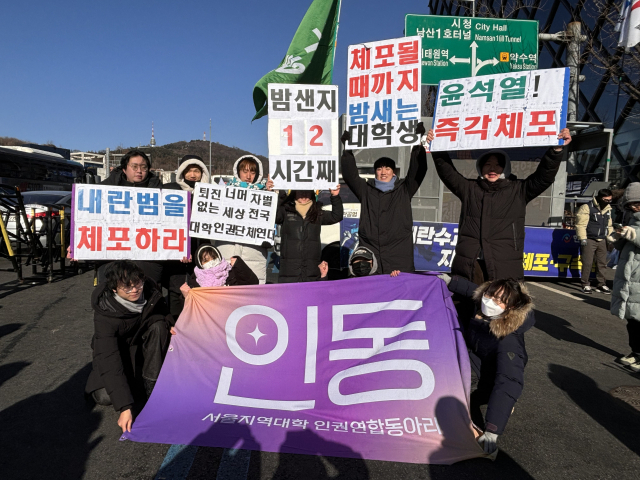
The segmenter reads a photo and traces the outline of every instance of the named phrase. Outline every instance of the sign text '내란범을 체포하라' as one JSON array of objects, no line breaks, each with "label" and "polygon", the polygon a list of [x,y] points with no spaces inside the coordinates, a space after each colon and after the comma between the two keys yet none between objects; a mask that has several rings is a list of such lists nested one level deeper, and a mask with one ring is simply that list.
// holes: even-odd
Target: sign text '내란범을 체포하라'
[{"label": "sign text '\ub0b4\ub780\ubc94\uc744 \uccb4\ud3ec\ud558\ub77c'", "polygon": [[484,456],[476,441],[469,413],[470,367],[467,352],[447,286],[435,276],[403,273],[394,278],[385,275],[328,282],[311,282],[273,285],[191,289],[153,393],[131,430],[121,438],[135,441],[193,445],[404,462],[449,464],[464,459]]},{"label": "sign text '\ub0b4\ub780\ubc94\uc744 \uccb4\ud3ec\ud558\ub77c'", "polygon": [[189,229],[191,237],[258,245],[274,242],[274,228],[277,205],[277,194],[266,190],[257,190],[238,187],[231,187],[202,183],[196,183],[194,190],[194,199]]},{"label": "sign text '\ub0b4\ub780\ubc94\uc744 \uccb4\ud3ec\ud558\ub77c'", "polygon": [[74,184],[72,196],[71,255],[76,260],[178,260],[189,256],[188,225],[190,198],[189,192],[181,191],[99,185]]},{"label": "sign text '\ub0b4\ub780\ubc94\uc744 \uccb4\ud3ec\ud558\ub77c'", "polygon": [[269,157],[270,175],[276,189],[314,190],[335,188],[338,183],[338,87],[326,85],[269,84],[268,104],[269,108]]},{"label": "sign text '\ub0b4\ub780\ubc94\uc744 \uccb4\ud3ec\ud558\ub77c'", "polygon": [[420,37],[415,36],[348,46],[347,112],[347,122],[346,129],[351,135],[344,147],[360,149],[416,145],[419,141],[419,135],[414,132],[420,119],[421,92]]},{"label": "sign text '\ub0b4\ub780\ubc94\uc744 \uccb4\ud3ec\ud558\ub77c'", "polygon": [[514,147],[562,145],[563,141],[556,137],[566,124],[569,82],[569,68],[561,68],[514,73],[440,81],[433,122],[435,138],[429,147],[431,151],[446,151],[464,149],[510,148]]},{"label": "sign text '\ub0b4\ub780\ubc94\uc744 \uccb4\ud3ec\ud558\ub77c'", "polygon": [[538,69],[538,22],[531,20],[520,20],[459,17],[432,15],[407,15],[405,19],[405,31],[407,35],[417,35],[421,37],[422,84],[436,85],[441,80]]}]

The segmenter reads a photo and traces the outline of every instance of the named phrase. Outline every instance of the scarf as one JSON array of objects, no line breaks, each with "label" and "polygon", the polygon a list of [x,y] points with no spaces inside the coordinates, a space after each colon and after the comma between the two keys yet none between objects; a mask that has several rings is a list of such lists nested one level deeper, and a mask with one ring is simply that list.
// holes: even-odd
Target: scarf
[{"label": "scarf", "polygon": [[375,179],[374,178],[375,183],[375,187],[383,192],[391,191],[394,187],[395,182],[397,178],[398,177],[394,175],[390,181],[389,182],[385,182]]},{"label": "scarf", "polygon": [[145,301],[143,293],[137,302],[133,302],[125,299],[121,297],[115,292],[113,295],[116,301],[125,307],[129,311],[133,313],[141,313],[143,309],[147,302]]},{"label": "scarf", "polygon": [[220,263],[212,268],[204,269],[197,267],[194,268],[194,272],[198,283],[201,287],[217,287],[226,285],[227,278],[232,267],[225,259],[221,259]]},{"label": "scarf", "polygon": [[300,204],[297,202],[295,202],[295,207],[296,211],[300,214],[303,219],[305,219],[307,214],[311,207],[313,203],[314,202],[309,202],[306,204]]},{"label": "scarf", "polygon": [[227,184],[227,186],[232,186],[251,189],[257,190],[261,190],[265,189],[266,185],[266,179],[256,183],[250,183],[239,180],[235,175]]}]

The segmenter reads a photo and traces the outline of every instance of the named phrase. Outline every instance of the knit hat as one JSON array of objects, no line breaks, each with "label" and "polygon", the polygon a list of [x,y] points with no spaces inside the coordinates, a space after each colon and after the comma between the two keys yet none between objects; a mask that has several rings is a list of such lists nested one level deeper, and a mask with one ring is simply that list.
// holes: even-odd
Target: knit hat
[{"label": "knit hat", "polygon": [[640,202],[640,182],[635,182],[628,185],[619,203],[624,209],[629,203]]}]

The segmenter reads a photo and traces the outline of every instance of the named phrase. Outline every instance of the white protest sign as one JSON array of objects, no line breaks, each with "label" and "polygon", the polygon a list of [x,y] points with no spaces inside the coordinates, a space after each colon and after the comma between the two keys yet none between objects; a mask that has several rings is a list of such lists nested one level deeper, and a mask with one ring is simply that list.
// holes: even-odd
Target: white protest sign
[{"label": "white protest sign", "polygon": [[189,228],[191,237],[228,241],[238,243],[261,245],[264,241],[274,244],[274,228],[277,206],[277,199],[278,195],[274,192],[236,187],[230,187],[201,183],[195,183],[193,209]]},{"label": "white protest sign", "polygon": [[269,84],[268,106],[269,110],[269,157],[270,175],[276,189],[291,189],[310,190],[335,188],[338,182],[338,87],[329,85]]},{"label": "white protest sign", "polygon": [[116,260],[120,259],[141,260],[179,260],[190,255],[190,244],[188,234],[188,222],[190,206],[190,193],[184,191],[97,185],[73,184],[73,196],[71,234],[71,256],[77,260]]},{"label": "white protest sign", "polygon": [[419,135],[414,133],[420,119],[421,99],[421,37],[413,36],[364,44],[348,46],[348,59],[347,128],[350,134],[350,140],[346,142],[346,148],[373,148],[414,145],[419,143]]},{"label": "white protest sign", "polygon": [[550,146],[562,144],[564,140],[558,140],[557,135],[566,125],[569,79],[569,68],[536,70],[441,81],[439,85],[433,124],[435,137],[430,146],[430,151],[444,151],[464,149],[479,149],[533,146]]}]

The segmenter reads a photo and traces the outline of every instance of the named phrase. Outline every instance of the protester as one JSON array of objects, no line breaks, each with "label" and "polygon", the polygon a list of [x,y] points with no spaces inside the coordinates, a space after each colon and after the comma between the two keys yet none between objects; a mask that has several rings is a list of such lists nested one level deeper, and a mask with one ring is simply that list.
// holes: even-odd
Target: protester
[{"label": "protester", "polygon": [[[479,284],[487,280],[510,278],[520,279],[524,277],[523,263],[526,205],[552,185],[564,155],[565,148],[571,141],[569,129],[563,129],[557,137],[564,140],[564,145],[550,148],[543,157],[534,173],[522,180],[511,174],[510,160],[505,151],[493,150],[482,155],[476,162],[478,177],[474,179],[467,179],[458,172],[447,152],[431,152],[439,177],[445,185],[462,203],[459,224],[459,233],[451,272]],[[435,138],[434,130],[429,130],[426,141],[431,142]]]},{"label": "protester", "polygon": [[[262,246],[244,244],[218,241],[217,246],[224,258],[241,257],[258,277],[261,284],[266,283],[266,272],[267,250],[270,246],[268,242],[263,242]],[[257,190],[273,190],[273,181],[270,179],[263,179],[263,169],[261,161],[256,157],[252,155],[246,155],[239,158],[235,163],[233,168],[234,176],[226,186],[232,186]]]},{"label": "protester", "polygon": [[496,443],[499,435],[503,433],[514,407],[522,392],[524,385],[524,371],[528,358],[525,346],[524,335],[535,323],[532,299],[523,283],[514,279],[505,279],[487,282],[479,286],[460,276],[450,276],[445,274],[440,276],[447,284],[451,292],[473,299],[476,307],[472,316],[467,319],[460,319],[466,343],[470,353],[471,365],[479,380],[477,388],[471,396],[471,411],[479,411],[479,406],[487,404],[484,433],[478,440],[487,454],[493,453],[497,448]]},{"label": "protester", "polygon": [[[412,148],[408,172],[404,179],[398,179],[395,173],[395,161],[386,157],[379,158],[374,164],[375,178],[367,181],[360,177],[353,152],[345,148],[341,160],[342,174],[345,182],[361,202],[361,212],[359,224],[359,244],[371,250],[378,260],[377,273],[389,273],[396,269],[405,272],[414,272],[413,236],[412,231],[413,225],[411,199],[419,188],[427,172],[427,157],[423,145],[417,145]],[[424,126],[420,122],[416,128],[416,133],[420,135],[424,134]],[[344,144],[349,138],[349,132],[344,132],[341,139]]]},{"label": "protester", "polygon": [[317,201],[316,192],[301,190],[292,191],[287,195],[281,193],[281,199],[279,203],[275,223],[281,226],[280,268],[278,283],[284,283],[318,281],[321,276],[320,267],[322,251],[321,246],[321,226],[339,223],[343,218],[343,205],[339,194],[341,185],[337,185],[336,189],[330,190],[331,212],[322,210],[323,203]]},{"label": "protester", "polygon": [[612,314],[627,321],[627,328],[631,353],[619,359],[620,363],[627,366],[635,372],[640,372],[640,183],[631,183],[627,188],[621,200],[621,204],[629,213],[629,223],[621,229],[618,229],[607,238],[620,252],[619,262],[614,279],[610,310]]},{"label": "protester", "polygon": [[132,410],[140,393],[145,392],[147,397],[151,394],[156,382],[169,344],[170,334],[175,334],[174,321],[155,282],[146,277],[141,268],[131,261],[121,260],[112,263],[106,274],[106,282],[98,286],[92,294],[92,307],[94,311],[93,366],[85,390],[100,405],[111,405],[119,414],[118,423],[123,432],[130,431],[133,418]]},{"label": "protester", "polygon": [[363,277],[376,274],[379,271],[377,259],[372,250],[366,247],[358,246],[350,255],[348,264],[349,270],[349,278],[358,277]]},{"label": "protester", "polygon": [[612,292],[606,285],[606,280],[604,274],[607,264],[607,246],[606,237],[613,232],[612,221],[612,209],[610,205],[612,198],[612,192],[608,189],[602,189],[593,196],[593,200],[580,206],[576,214],[576,231],[580,246],[581,259],[582,263],[581,281],[584,294],[592,294],[594,290],[590,287],[590,276],[595,256],[597,285],[594,291],[608,294]]},{"label": "protester", "polygon": [[[168,280],[169,302],[170,313],[177,318],[180,314],[184,305],[184,297],[180,289],[185,282],[185,278],[193,273],[194,269],[194,265],[191,258],[184,257],[181,262],[175,261],[169,261],[165,263],[165,276]],[[193,196],[195,182],[210,183],[210,173],[202,158],[196,155],[185,155],[180,161],[178,169],[176,173],[176,181],[163,186],[164,189],[182,190],[191,192]],[[210,244],[209,240],[202,239],[191,237],[191,252],[196,252],[201,245]]]},{"label": "protester", "polygon": [[205,287],[213,287],[243,285],[259,285],[259,280],[255,274],[240,257],[231,257],[229,261],[224,258],[216,247],[209,245],[202,245],[196,253],[196,266],[193,273],[181,287],[181,291],[185,299],[192,288]]},{"label": "protester", "polygon": [[[151,161],[145,152],[141,150],[135,149],[126,153],[121,159],[120,166],[114,169],[108,178],[100,183],[106,185],[145,188],[163,188],[162,180],[151,171]],[[164,262],[140,261],[134,261],[144,272],[147,277],[150,278],[159,285],[162,283]],[[106,277],[106,270],[112,263],[103,263],[98,267],[97,276],[98,283],[102,283]]]}]

